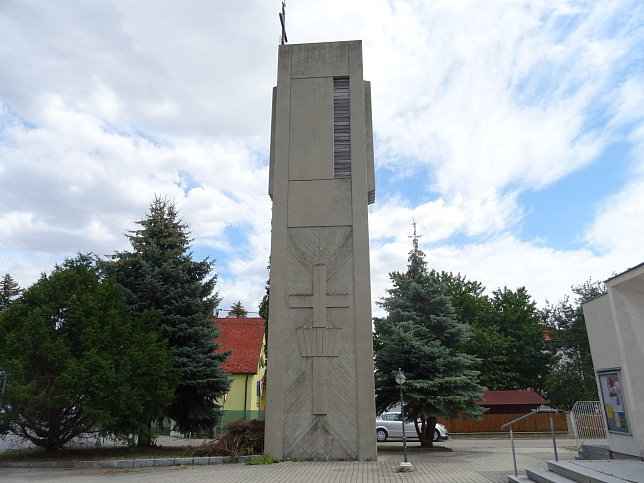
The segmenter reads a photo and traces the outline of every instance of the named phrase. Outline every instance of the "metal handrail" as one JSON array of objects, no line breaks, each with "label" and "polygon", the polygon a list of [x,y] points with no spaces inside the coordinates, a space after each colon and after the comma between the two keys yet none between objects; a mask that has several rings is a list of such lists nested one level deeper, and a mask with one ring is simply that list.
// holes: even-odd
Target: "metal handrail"
[{"label": "metal handrail", "polygon": [[518,478],[518,474],[516,460],[513,431],[511,426],[515,423],[539,413],[550,413],[550,422],[552,437],[555,461],[558,461],[558,457],[555,437],[554,424],[552,416],[552,413],[558,413],[557,409],[547,408],[540,408],[518,418],[501,426],[501,430],[509,426],[510,426],[510,434],[512,451],[514,470],[514,476]]}]

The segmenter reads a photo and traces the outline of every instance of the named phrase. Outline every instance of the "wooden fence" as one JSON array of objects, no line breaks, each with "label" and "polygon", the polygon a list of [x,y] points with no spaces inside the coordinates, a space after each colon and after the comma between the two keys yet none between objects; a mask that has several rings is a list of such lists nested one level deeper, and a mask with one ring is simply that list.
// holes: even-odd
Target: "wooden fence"
[{"label": "wooden fence", "polygon": [[[463,420],[457,419],[451,420],[439,419],[438,421],[446,426],[450,434],[457,433],[500,432],[509,432],[509,428],[501,429],[501,426],[524,415],[525,414],[484,414],[481,420]],[[550,432],[550,414],[546,413],[539,413],[516,423],[512,426],[513,432]],[[568,432],[568,427],[565,413],[552,414],[555,431],[562,432]]]}]

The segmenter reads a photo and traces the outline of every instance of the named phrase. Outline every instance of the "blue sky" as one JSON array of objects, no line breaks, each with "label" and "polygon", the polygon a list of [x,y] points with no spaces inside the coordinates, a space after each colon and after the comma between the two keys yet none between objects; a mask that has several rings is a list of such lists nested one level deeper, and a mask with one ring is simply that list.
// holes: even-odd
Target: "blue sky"
[{"label": "blue sky", "polygon": [[[639,0],[588,1],[456,0],[348,0],[344,2],[293,0],[287,2],[287,31],[291,43],[362,39],[365,78],[371,81],[376,159],[377,201],[370,209],[372,299],[378,300],[389,286],[388,272],[405,268],[414,218],[430,267],[460,273],[489,288],[525,286],[539,306],[560,300],[576,285],[590,279],[601,280],[644,261],[644,109],[644,7]],[[195,235],[194,258],[215,258],[223,310],[239,300],[253,312],[264,291],[269,253],[271,204],[267,194],[271,90],[276,81],[280,1],[86,1],[4,0],[0,6],[0,272],[9,273],[24,287],[79,250],[107,254],[129,247],[123,233],[144,216],[155,194],[174,199]]]}]

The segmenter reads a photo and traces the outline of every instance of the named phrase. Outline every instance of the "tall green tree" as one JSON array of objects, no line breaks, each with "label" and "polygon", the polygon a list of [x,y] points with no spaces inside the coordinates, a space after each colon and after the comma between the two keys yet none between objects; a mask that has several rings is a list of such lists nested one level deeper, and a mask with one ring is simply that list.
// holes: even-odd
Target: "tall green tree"
[{"label": "tall green tree", "polygon": [[571,409],[576,401],[596,400],[598,396],[593,365],[582,304],[589,300],[605,293],[605,287],[603,283],[590,280],[580,285],[571,287],[574,295],[572,302],[568,296],[555,305],[548,305],[541,312],[542,321],[548,328],[548,335],[556,353],[553,365],[545,386],[549,402],[555,407],[567,410]]},{"label": "tall green tree", "polygon": [[147,421],[162,416],[171,401],[175,382],[172,357],[155,327],[154,314],[147,312],[134,319],[127,306],[123,291],[112,278],[102,278],[91,255],[80,255],[66,261],[48,276],[44,275],[0,314],[0,367],[11,373],[3,400],[4,411],[0,414],[0,427],[3,434],[11,432],[53,453],[75,437],[84,433],[97,432],[131,441],[131,435],[150,430]]},{"label": "tall green tree", "polygon": [[9,304],[22,293],[22,290],[17,282],[7,272],[0,281],[0,311],[1,311],[8,307]]},{"label": "tall green tree", "polygon": [[209,260],[193,261],[190,249],[191,238],[188,225],[183,222],[174,203],[158,197],[151,203],[148,215],[137,223],[141,228],[129,232],[127,236],[132,246],[132,252],[119,252],[114,255],[110,269],[116,276],[118,281],[127,291],[129,304],[137,314],[152,309],[158,316],[160,333],[167,339],[175,358],[175,367],[181,376],[167,415],[173,420],[175,429],[183,433],[199,433],[212,431],[220,416],[220,407],[213,402],[228,390],[229,378],[220,370],[220,364],[227,357],[227,353],[217,353],[215,339],[218,335],[212,316],[219,302],[218,294],[214,292],[217,276],[210,276],[214,263]]},{"label": "tall green tree", "polygon": [[377,412],[385,411],[399,401],[399,388],[395,381],[395,375],[400,367],[407,378],[404,388],[405,413],[415,422],[417,434],[423,447],[431,447],[437,417],[478,417],[485,409],[476,404],[485,388],[478,383],[477,359],[461,351],[469,336],[467,325],[458,320],[444,285],[428,273],[423,252],[418,249],[417,237],[414,237],[414,247],[409,256],[407,273],[392,272],[390,276],[393,286],[379,303],[387,313],[387,317],[374,319],[375,332],[374,337],[376,397]]},{"label": "tall green tree", "polygon": [[435,283],[442,284],[453,305],[456,317],[462,322],[472,324],[487,320],[492,310],[491,303],[488,297],[484,294],[485,288],[480,282],[469,280],[463,275],[450,272],[430,270],[429,275],[435,279]]},{"label": "tall green tree", "polygon": [[495,389],[504,390],[533,390],[541,394],[545,393],[545,385],[553,358],[552,348],[547,344],[547,328],[542,322],[535,303],[524,286],[514,291],[506,287],[494,291],[491,299],[493,310],[492,316],[487,323],[497,328],[499,333],[509,340],[509,345],[503,347],[507,355],[507,369],[505,373],[505,380],[500,381]]},{"label": "tall green tree", "polygon": [[444,272],[439,272],[432,270],[429,275],[434,279],[434,283],[443,285],[455,311],[457,319],[469,327],[470,336],[463,348],[464,352],[475,356],[481,360],[479,382],[490,389],[499,389],[504,388],[508,378],[516,378],[518,374],[518,368],[512,368],[507,357],[514,340],[502,334],[494,321],[494,311],[491,300],[485,293],[485,288],[480,282],[469,280],[463,275]]}]

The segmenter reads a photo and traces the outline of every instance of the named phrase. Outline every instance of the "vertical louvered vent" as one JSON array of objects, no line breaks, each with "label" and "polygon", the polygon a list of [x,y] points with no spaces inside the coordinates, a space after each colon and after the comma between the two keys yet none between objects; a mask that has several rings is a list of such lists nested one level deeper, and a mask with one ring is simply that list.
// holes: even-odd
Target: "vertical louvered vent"
[{"label": "vertical louvered vent", "polygon": [[342,77],[340,78],[334,78],[334,177],[337,179],[347,179],[351,177],[350,116],[349,95],[349,77]]}]

